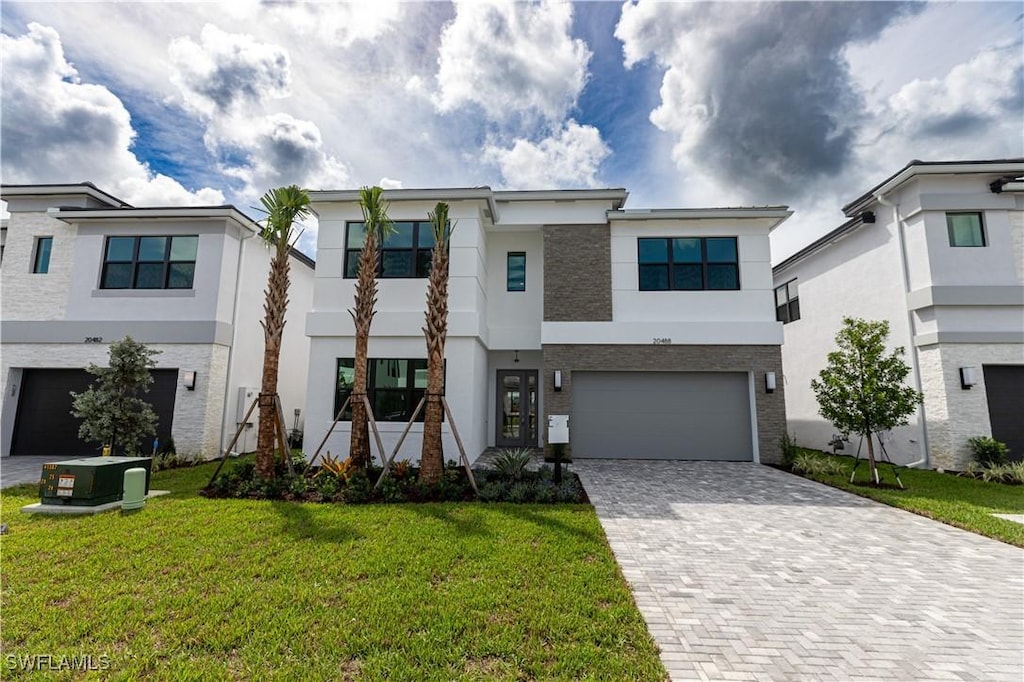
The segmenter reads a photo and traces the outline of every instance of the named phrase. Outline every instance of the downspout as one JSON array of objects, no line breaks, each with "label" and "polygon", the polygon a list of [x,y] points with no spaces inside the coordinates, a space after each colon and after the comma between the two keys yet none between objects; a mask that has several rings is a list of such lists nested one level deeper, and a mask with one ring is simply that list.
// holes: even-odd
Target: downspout
[{"label": "downspout", "polygon": [[[240,291],[240,285],[243,262],[243,249],[245,240],[256,236],[256,231],[246,235],[244,227],[239,226],[239,230],[241,234],[239,239],[238,258],[236,268],[236,274],[231,327],[232,333],[229,351],[225,381],[224,397],[220,433],[220,441],[218,449],[219,455],[226,444],[225,437],[225,426],[231,388],[231,383],[234,355],[234,348],[237,336],[237,325]],[[231,453],[221,453],[226,457]]]},{"label": "downspout", "polygon": [[[897,234],[900,256],[901,272],[905,295],[904,306],[910,290],[908,257],[905,242],[905,225],[899,210],[899,203],[894,203],[886,199],[881,191],[873,196],[879,204],[893,208],[893,218]],[[908,308],[907,313],[908,329],[910,333],[910,351],[911,366],[916,390],[923,395],[923,390],[918,358],[918,351],[914,341],[916,334],[916,323],[914,319],[914,312]],[[921,446],[921,458],[906,465],[908,467],[916,467],[923,464],[926,468],[930,468],[929,446],[926,416],[924,403],[919,404],[919,417],[922,437]]]}]

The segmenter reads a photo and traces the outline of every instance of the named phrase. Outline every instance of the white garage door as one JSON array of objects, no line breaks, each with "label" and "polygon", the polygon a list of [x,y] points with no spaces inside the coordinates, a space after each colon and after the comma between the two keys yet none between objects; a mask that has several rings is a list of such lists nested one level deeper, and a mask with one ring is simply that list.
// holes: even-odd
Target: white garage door
[{"label": "white garage door", "polygon": [[749,386],[747,373],[703,372],[572,372],[572,413],[570,421],[570,435],[573,458],[613,458],[753,461]]}]

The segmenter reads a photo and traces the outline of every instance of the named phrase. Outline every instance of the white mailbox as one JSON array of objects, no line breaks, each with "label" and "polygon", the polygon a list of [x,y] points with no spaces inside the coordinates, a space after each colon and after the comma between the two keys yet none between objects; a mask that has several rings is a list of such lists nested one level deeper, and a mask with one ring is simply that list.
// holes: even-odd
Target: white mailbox
[{"label": "white mailbox", "polygon": [[547,442],[550,444],[564,444],[569,442],[569,415],[548,415],[548,437]]}]

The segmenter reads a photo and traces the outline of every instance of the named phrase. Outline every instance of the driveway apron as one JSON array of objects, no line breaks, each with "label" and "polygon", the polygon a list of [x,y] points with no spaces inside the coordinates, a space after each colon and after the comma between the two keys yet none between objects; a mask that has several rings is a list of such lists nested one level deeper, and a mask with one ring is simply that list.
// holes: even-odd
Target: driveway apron
[{"label": "driveway apron", "polygon": [[573,463],[595,507],[612,548],[673,680],[1024,680],[1024,550],[754,463],[588,460]]}]

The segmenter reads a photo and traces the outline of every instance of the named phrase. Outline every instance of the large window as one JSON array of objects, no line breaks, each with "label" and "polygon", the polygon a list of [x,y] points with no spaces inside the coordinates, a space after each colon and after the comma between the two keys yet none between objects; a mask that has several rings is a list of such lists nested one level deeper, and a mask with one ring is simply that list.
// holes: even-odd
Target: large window
[{"label": "large window", "polygon": [[686,237],[682,238],[638,238],[639,286],[640,291],[735,290],[740,289],[739,278],[737,240],[733,237]]},{"label": "large window", "polygon": [[986,245],[982,214],[978,212],[970,213],[947,213],[946,217],[949,241],[950,246],[957,247],[982,247]]},{"label": "large window", "polygon": [[40,237],[35,240],[35,248],[32,273],[43,274],[48,273],[49,266],[52,247],[52,237]]},{"label": "large window", "polygon": [[[430,271],[434,238],[432,226],[428,221],[394,222],[395,231],[383,242],[377,265],[377,277],[382,278],[427,278]],[[346,240],[344,278],[357,278],[359,259],[365,239],[365,228],[363,222],[349,222],[346,228]]]},{"label": "large window", "polygon": [[[407,422],[424,394],[427,386],[427,359],[369,359],[368,364],[367,396],[373,408],[376,421]],[[335,415],[351,393],[354,380],[354,358],[339,358],[337,365],[338,370],[334,410]],[[351,421],[351,405],[341,419]],[[424,411],[420,411],[416,421],[423,421]]]},{"label": "large window", "polygon": [[798,295],[797,280],[795,279],[785,284],[775,288],[776,308],[777,320],[786,324],[800,319],[800,312]]},{"label": "large window", "polygon": [[520,292],[526,290],[526,254],[523,252],[509,252],[507,255],[507,291],[512,292]]},{"label": "large window", "polygon": [[198,240],[198,235],[183,236],[107,237],[101,281],[101,289],[189,289],[193,287]]}]

